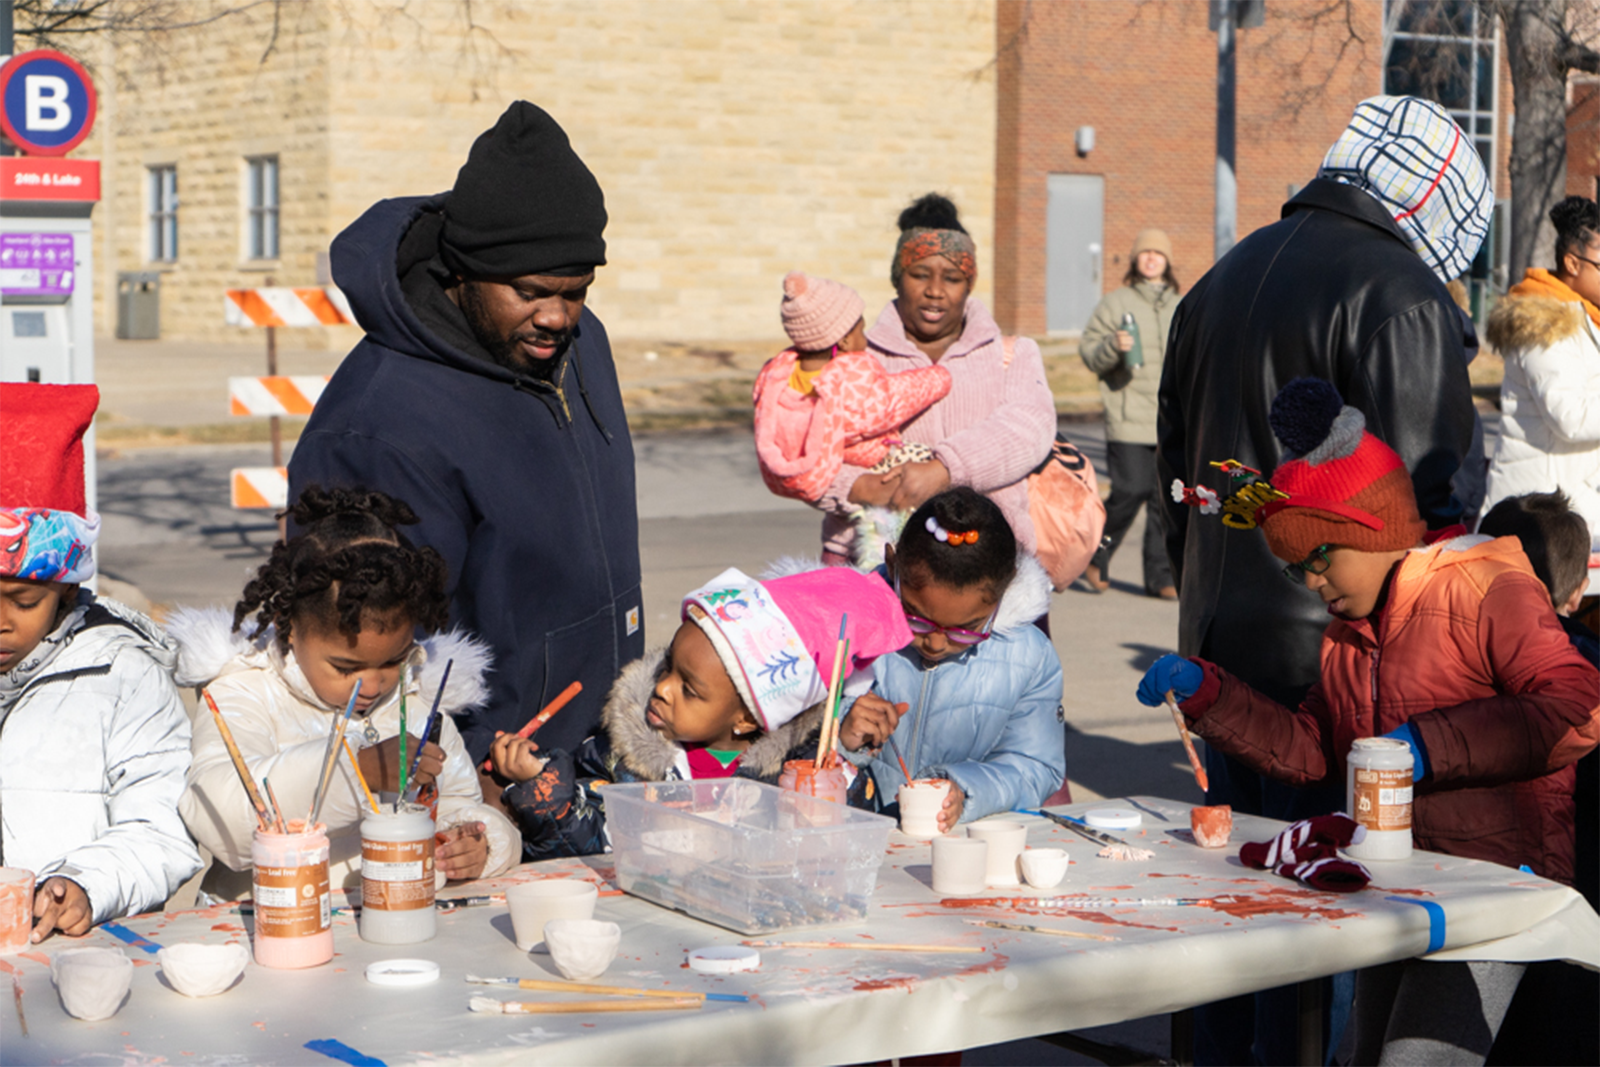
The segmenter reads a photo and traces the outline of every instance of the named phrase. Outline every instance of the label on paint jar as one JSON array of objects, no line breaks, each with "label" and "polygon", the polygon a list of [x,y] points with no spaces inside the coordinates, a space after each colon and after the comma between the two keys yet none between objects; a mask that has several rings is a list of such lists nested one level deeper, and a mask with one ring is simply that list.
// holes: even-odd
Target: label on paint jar
[{"label": "label on paint jar", "polygon": [[1353,818],[1371,831],[1407,831],[1412,825],[1413,771],[1408,767],[1403,769],[1354,769],[1353,804]]},{"label": "label on paint jar", "polygon": [[402,911],[433,907],[435,888],[434,838],[430,836],[421,840],[407,841],[387,841],[362,839],[362,895],[364,907],[390,911]]},{"label": "label on paint jar", "polygon": [[314,865],[291,867],[256,866],[254,881],[255,923],[260,934],[269,937],[292,938],[319,934],[331,928],[331,903],[328,868],[326,862]]}]

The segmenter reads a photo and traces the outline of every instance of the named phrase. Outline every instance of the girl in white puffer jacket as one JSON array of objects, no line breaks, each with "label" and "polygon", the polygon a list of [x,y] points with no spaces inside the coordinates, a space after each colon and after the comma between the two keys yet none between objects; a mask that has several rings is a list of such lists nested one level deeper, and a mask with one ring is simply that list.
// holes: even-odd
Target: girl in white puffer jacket
[{"label": "girl in white puffer jacket", "polygon": [[190,725],[172,680],[173,645],[147,617],[79,587],[96,572],[92,548],[99,533],[99,517],[86,508],[82,438],[98,402],[95,387],[2,383],[0,392],[0,630],[0,864],[35,873],[33,941],[41,941],[57,930],[75,937],[112,918],[159,908],[200,866],[200,857],[176,810],[190,758]]},{"label": "girl in white puffer jacket", "polygon": [[[422,761],[412,784],[438,789],[436,867],[453,881],[491,876],[507,870],[520,856],[520,835],[503,813],[483,803],[479,779],[450,716],[484,700],[490,656],[483,644],[455,632],[414,640],[414,633],[439,630],[447,620],[444,563],[434,550],[413,547],[395,527],[417,521],[408,506],[381,493],[308,487],[290,513],[302,533],[275,548],[233,613],[179,611],[168,625],[179,646],[177,681],[209,689],[256,783],[269,780],[286,818],[309,811],[321,774],[327,740],[359,679],[362,688],[345,732],[372,792],[395,794],[399,785],[399,710],[403,667],[407,710],[406,761],[411,763],[421,745]],[[255,814],[212,716],[202,714],[195,721],[193,763],[179,808],[192,833],[217,858],[200,886],[206,899],[237,899],[249,895]],[[370,808],[348,759],[340,758],[320,815],[330,840],[330,876],[333,886],[360,893],[360,822]],[[437,745],[420,738],[447,662],[452,660]],[[239,629],[254,614],[258,626],[247,636]]]}]

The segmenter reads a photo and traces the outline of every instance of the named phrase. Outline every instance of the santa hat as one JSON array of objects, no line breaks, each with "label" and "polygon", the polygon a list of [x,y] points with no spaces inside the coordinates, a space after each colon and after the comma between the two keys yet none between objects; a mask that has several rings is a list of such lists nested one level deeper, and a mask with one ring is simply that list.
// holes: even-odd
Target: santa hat
[{"label": "santa hat", "polygon": [[1256,517],[1275,556],[1290,562],[1303,561],[1322,545],[1340,545],[1371,553],[1407,549],[1418,545],[1427,529],[1420,518],[1409,473],[1399,455],[1366,430],[1363,413],[1344,404],[1335,386],[1323,380],[1309,377],[1292,380],[1275,396],[1269,418],[1270,426],[1291,457],[1273,472],[1270,486],[1282,496],[1261,506]]},{"label": "santa hat", "polygon": [[780,727],[827,697],[840,631],[841,618],[847,616],[844,635],[849,641],[849,658],[843,669],[847,692],[862,692],[870,683],[869,665],[879,656],[902,648],[913,639],[898,598],[880,577],[844,567],[828,567],[759,582],[733,567],[684,598],[681,616],[706,632],[742,700],[766,732]]},{"label": "santa hat", "polygon": [[78,583],[94,576],[93,546],[99,534],[100,517],[87,509],[83,440],[100,399],[96,386],[0,382],[0,577]]}]

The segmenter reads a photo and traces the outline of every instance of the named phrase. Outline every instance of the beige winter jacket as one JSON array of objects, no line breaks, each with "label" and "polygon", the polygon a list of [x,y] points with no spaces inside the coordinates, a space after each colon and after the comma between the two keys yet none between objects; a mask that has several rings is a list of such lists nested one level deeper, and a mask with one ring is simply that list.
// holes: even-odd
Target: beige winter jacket
[{"label": "beige winter jacket", "polygon": [[[322,767],[330,726],[341,711],[317,698],[291,654],[281,654],[270,629],[254,642],[231,630],[231,617],[223,611],[177,611],[167,630],[179,645],[177,680],[182,685],[208,685],[255,780],[268,779],[285,812],[301,819],[309,809]],[[503,814],[483,802],[477,775],[451,716],[485,699],[489,652],[478,642],[454,632],[423,640],[413,652],[407,702],[407,732],[414,738],[422,732],[446,660],[455,659],[444,695],[440,744],[447,756],[439,780],[438,827],[476,821],[486,825],[489,853],[482,877],[497,875],[521,860],[521,835]],[[251,895],[251,843],[256,819],[212,716],[203,709],[194,719],[193,760],[179,809],[190,831],[216,858],[201,885],[212,899],[241,899]],[[360,822],[368,808],[348,757],[340,757],[321,812],[330,841],[330,881],[333,886],[360,892]],[[362,717],[352,717],[345,734],[355,750],[399,734],[399,688]]]},{"label": "beige winter jacket", "polygon": [[[1100,391],[1105,408],[1108,441],[1156,445],[1157,399],[1169,330],[1181,296],[1169,287],[1142,280],[1107,293],[1095,309],[1080,339],[1079,352],[1084,364],[1100,377]],[[1127,367],[1124,354],[1117,350],[1115,335],[1126,313],[1132,313],[1138,327],[1144,363],[1137,367]]]}]

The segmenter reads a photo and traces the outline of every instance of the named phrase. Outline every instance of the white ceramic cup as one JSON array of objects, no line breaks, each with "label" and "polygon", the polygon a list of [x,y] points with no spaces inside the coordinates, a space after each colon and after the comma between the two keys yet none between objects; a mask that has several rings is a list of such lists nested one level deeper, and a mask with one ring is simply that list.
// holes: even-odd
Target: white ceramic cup
[{"label": "white ceramic cup", "polygon": [[932,839],[932,888],[942,896],[960,896],[981,893],[987,886],[987,861],[989,846],[988,840],[951,833]]},{"label": "white ceramic cup", "polygon": [[1020,885],[1018,858],[1026,848],[1027,828],[1023,823],[1007,820],[981,820],[967,825],[968,837],[984,839],[989,843],[987,862],[987,885],[995,887],[1015,887]]},{"label": "white ceramic cup", "polygon": [[615,957],[620,943],[621,929],[616,923],[593,920],[573,919],[553,919],[544,928],[544,939],[552,961],[563,976],[572,981],[585,981],[602,975]]},{"label": "white ceramic cup", "polygon": [[119,1010],[130,989],[133,973],[133,963],[121,950],[87,947],[58,950],[51,959],[51,972],[64,1008],[71,1016],[88,1021],[97,1021],[110,1018]]},{"label": "white ceramic cup", "polygon": [[920,780],[902,785],[897,793],[900,810],[900,831],[914,838],[929,839],[941,836],[938,819],[952,784],[947,780]]},{"label": "white ceramic cup", "polygon": [[0,955],[8,955],[23,951],[28,946],[32,928],[32,907],[35,879],[32,871],[24,868],[0,867]]},{"label": "white ceramic cup", "polygon": [[577,879],[547,879],[535,882],[518,884],[508,887],[506,895],[517,946],[521,951],[531,951],[543,945],[545,923],[555,919],[592,919],[599,889],[595,883]]},{"label": "white ceramic cup", "polygon": [[1030,886],[1041,889],[1050,889],[1058,886],[1068,872],[1069,860],[1067,851],[1057,848],[1028,848],[1023,851],[1019,860],[1023,876]]}]

